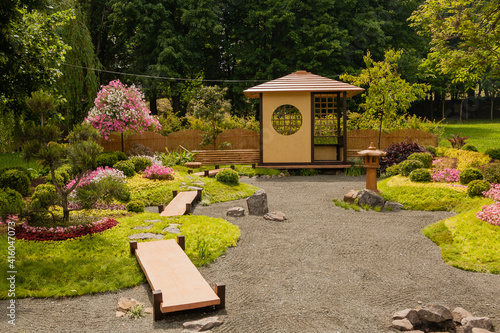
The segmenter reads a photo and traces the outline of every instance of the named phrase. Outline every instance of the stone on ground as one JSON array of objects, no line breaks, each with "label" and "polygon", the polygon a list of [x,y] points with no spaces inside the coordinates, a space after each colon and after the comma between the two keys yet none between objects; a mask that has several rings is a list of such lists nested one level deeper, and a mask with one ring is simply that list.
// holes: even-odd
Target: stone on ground
[{"label": "stone on ground", "polygon": [[350,190],[349,192],[344,195],[344,201],[350,203],[354,203],[357,197],[357,192],[354,190]]},{"label": "stone on ground", "polygon": [[129,311],[131,307],[143,304],[144,303],[139,302],[136,300],[132,298],[127,298],[123,297],[121,298],[120,298],[117,306],[117,310],[121,312],[125,312],[125,313]]},{"label": "stone on ground", "polygon": [[277,211],[273,212],[270,212],[264,215],[264,219],[271,221],[282,222],[286,220],[287,220],[286,216],[283,212]]},{"label": "stone on ground", "polygon": [[404,309],[406,310],[399,311],[393,314],[393,319],[398,320],[407,319],[414,325],[415,325],[420,321],[416,310],[412,309]]},{"label": "stone on ground", "polygon": [[160,240],[163,239],[163,235],[162,234],[150,233],[138,233],[140,234],[135,234],[127,237],[132,240],[139,239],[143,240],[144,239],[156,239]]},{"label": "stone on ground", "polygon": [[227,211],[226,216],[237,217],[241,217],[245,215],[245,209],[242,207],[234,207],[232,208],[231,208]]},{"label": "stone on ground", "polygon": [[387,201],[386,201],[383,207],[383,210],[388,211],[396,211],[394,212],[400,211],[403,207],[403,205],[397,202]]},{"label": "stone on ground", "polygon": [[453,318],[451,313],[449,309],[441,305],[431,305],[420,308],[417,313],[420,320],[424,320],[430,322],[436,323],[440,323],[449,320]]},{"label": "stone on ground", "polygon": [[409,331],[413,330],[414,326],[413,325],[408,319],[404,318],[405,319],[395,320],[393,321],[391,325],[391,327],[401,331]]},{"label": "stone on ground", "polygon": [[362,205],[367,205],[371,207],[377,207],[375,206],[383,207],[385,202],[385,199],[372,190],[365,189],[358,192],[357,196],[359,205],[364,206]]},{"label": "stone on ground", "polygon": [[467,331],[468,329],[479,328],[488,330],[492,330],[493,329],[493,325],[490,318],[486,317],[467,317],[462,319],[461,323],[465,330]]},{"label": "stone on ground", "polygon": [[461,323],[463,318],[469,317],[473,317],[471,313],[464,309],[460,307],[456,307],[452,312],[453,321],[459,323]]},{"label": "stone on ground", "polygon": [[186,322],[183,325],[184,330],[187,332],[196,332],[205,331],[205,332],[215,327],[217,327],[223,324],[219,317],[215,316],[211,317],[209,317],[194,321]]},{"label": "stone on ground", "polygon": [[262,216],[267,213],[268,213],[268,210],[267,195],[265,191],[261,189],[262,190],[257,190],[253,195],[248,198],[247,199],[248,211],[249,215],[257,215]]},{"label": "stone on ground", "polygon": [[175,234],[179,234],[181,233],[180,229],[175,226],[169,225],[171,226],[167,227],[162,230],[163,232],[167,232]]}]

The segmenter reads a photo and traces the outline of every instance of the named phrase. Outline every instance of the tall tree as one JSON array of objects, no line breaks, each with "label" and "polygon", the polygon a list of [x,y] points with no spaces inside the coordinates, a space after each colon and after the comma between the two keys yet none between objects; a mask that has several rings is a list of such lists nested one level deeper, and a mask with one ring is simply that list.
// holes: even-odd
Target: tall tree
[{"label": "tall tree", "polygon": [[478,81],[485,76],[500,77],[500,2],[491,0],[427,0],[410,16],[411,26],[416,27],[420,33],[431,37],[431,53],[440,59],[439,66],[443,73],[452,73],[454,80],[465,84],[469,88],[474,88]]}]

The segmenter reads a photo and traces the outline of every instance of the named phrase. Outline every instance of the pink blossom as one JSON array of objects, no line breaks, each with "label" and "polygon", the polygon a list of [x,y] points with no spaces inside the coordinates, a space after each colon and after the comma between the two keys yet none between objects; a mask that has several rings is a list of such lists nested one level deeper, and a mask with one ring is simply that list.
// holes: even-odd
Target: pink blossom
[{"label": "pink blossom", "polygon": [[432,176],[433,181],[438,182],[455,182],[459,181],[460,170],[447,168],[441,171],[434,172]]}]

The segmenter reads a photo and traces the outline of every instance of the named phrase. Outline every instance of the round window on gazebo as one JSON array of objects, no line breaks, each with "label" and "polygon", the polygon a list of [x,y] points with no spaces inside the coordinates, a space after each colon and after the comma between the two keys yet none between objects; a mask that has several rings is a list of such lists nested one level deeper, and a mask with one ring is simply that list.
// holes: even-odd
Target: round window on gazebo
[{"label": "round window on gazebo", "polygon": [[283,135],[291,135],[297,132],[301,128],[302,124],[302,116],[299,110],[295,106],[286,104],[282,105],[275,109],[272,115],[272,124],[275,131]]}]

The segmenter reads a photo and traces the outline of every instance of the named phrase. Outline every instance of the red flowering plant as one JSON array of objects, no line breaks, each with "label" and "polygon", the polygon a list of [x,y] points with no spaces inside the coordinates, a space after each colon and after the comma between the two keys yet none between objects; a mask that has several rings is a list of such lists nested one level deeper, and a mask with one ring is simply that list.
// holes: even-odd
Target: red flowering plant
[{"label": "red flowering plant", "polygon": [[126,86],[118,80],[113,80],[106,86],[102,86],[94,102],[95,106],[90,110],[84,122],[91,124],[94,128],[98,129],[105,140],[109,139],[110,134],[115,133],[131,134],[132,133],[140,133],[151,129],[156,131],[162,128],[158,120],[150,114],[150,110],[147,109],[143,94],[139,89],[134,86]]},{"label": "red flowering plant", "polygon": [[104,218],[99,221],[84,225],[61,227],[53,227],[49,228],[43,227],[34,227],[30,226],[25,223],[16,226],[15,234],[16,238],[20,239],[42,241],[60,241],[79,237],[90,234],[99,233],[116,226],[118,222],[111,218]]},{"label": "red flowering plant", "polygon": [[154,164],[145,169],[143,173],[143,178],[153,179],[168,180],[173,180],[174,178],[174,170],[169,167],[162,166]]}]

